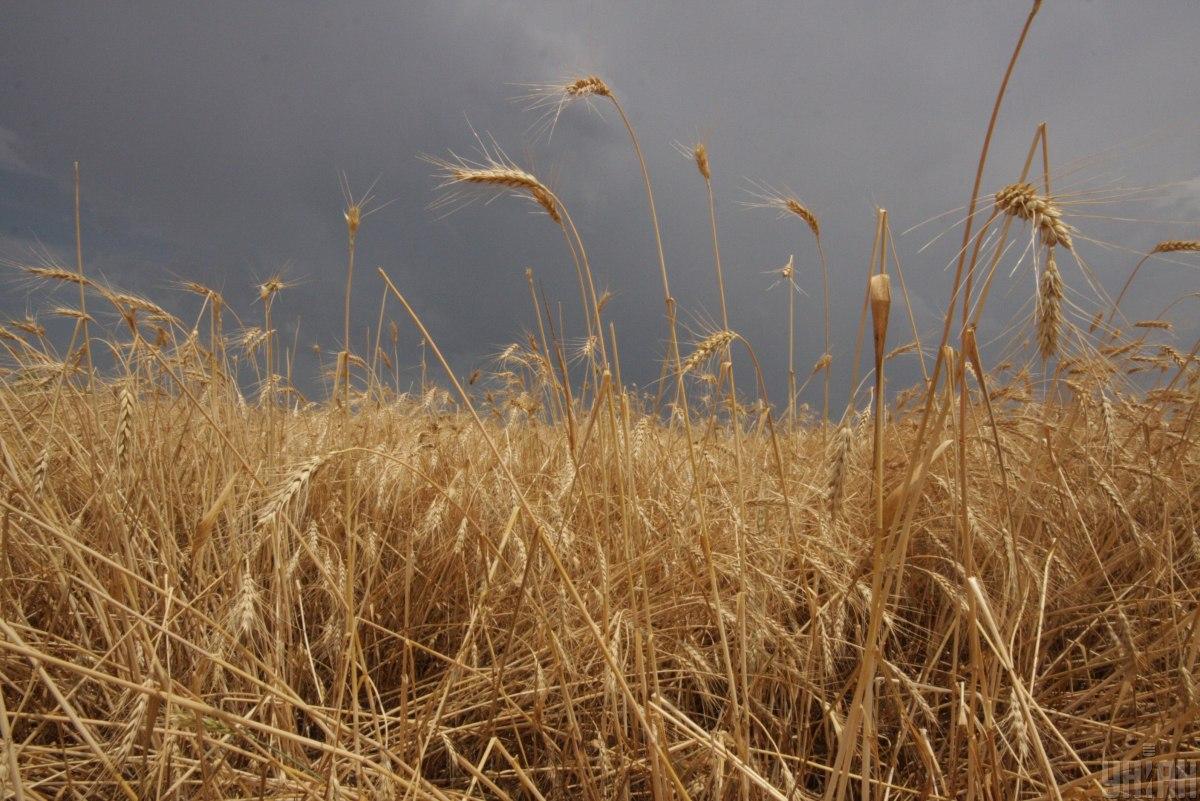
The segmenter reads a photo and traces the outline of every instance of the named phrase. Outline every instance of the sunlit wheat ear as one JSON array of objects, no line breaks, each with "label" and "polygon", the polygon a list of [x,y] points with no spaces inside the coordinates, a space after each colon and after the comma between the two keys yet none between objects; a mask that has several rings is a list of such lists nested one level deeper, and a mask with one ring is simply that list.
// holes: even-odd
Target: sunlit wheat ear
[{"label": "sunlit wheat ear", "polygon": [[286,507],[291,500],[301,493],[308,484],[312,477],[328,457],[321,455],[311,458],[301,463],[292,471],[287,480],[268,500],[257,516],[260,524],[267,524],[272,523]]},{"label": "sunlit wheat ear", "polygon": [[1107,394],[1102,393],[1100,402],[1101,412],[1101,419],[1103,423],[1106,451],[1110,455],[1116,452],[1116,441],[1117,433],[1115,413],[1112,403]]},{"label": "sunlit wheat ear", "polygon": [[787,263],[778,270],[781,278],[786,281],[792,281],[795,275],[794,260],[794,254],[791,254]]},{"label": "sunlit wheat ear", "polygon": [[35,498],[40,496],[45,486],[48,473],[49,451],[48,445],[42,449],[34,467],[33,476],[33,485],[32,490]]},{"label": "sunlit wheat ear", "polygon": [[116,456],[118,468],[123,471],[128,466],[131,454],[132,434],[132,421],[134,409],[134,402],[133,393],[126,387],[122,387],[119,394],[119,403],[116,433]]},{"label": "sunlit wheat ear", "polygon": [[1154,319],[1156,320],[1142,320],[1134,323],[1134,327],[1144,329],[1153,329],[1170,331],[1173,327],[1172,323],[1168,321]]},{"label": "sunlit wheat ear", "polygon": [[348,177],[345,173],[339,173],[338,178],[345,206],[343,213],[349,238],[354,240],[364,218],[382,209],[394,201],[387,201],[383,203],[376,203],[376,196],[374,192],[378,178],[374,181],[361,196],[356,198],[351,190]]},{"label": "sunlit wheat ear", "polygon": [[609,97],[612,93],[609,87],[599,76],[590,75],[575,79],[567,84],[563,91],[565,95],[571,98],[581,98],[591,96]]},{"label": "sunlit wheat ear", "polygon": [[122,316],[128,318],[139,312],[144,314],[153,321],[175,324],[179,323],[178,319],[156,304],[146,299],[127,293],[117,291],[110,288],[100,287],[100,293]]},{"label": "sunlit wheat ear", "polygon": [[1000,212],[1031,222],[1039,228],[1044,244],[1049,247],[1061,245],[1068,251],[1073,251],[1073,244],[1070,235],[1070,227],[1063,222],[1061,210],[1051,197],[1039,194],[1033,185],[1026,182],[1007,185],[995,194],[995,205]]},{"label": "sunlit wheat ear", "polygon": [[831,518],[836,520],[840,514],[842,501],[844,496],[849,456],[853,440],[852,429],[847,419],[838,429],[832,443],[832,450],[829,456],[829,460],[826,485],[826,494],[828,501]]},{"label": "sunlit wheat ear", "polygon": [[1037,335],[1039,351],[1043,359],[1048,359],[1058,352],[1059,330],[1062,320],[1063,282],[1053,252],[1051,250],[1040,282],[1037,306]]},{"label": "sunlit wheat ear", "polygon": [[197,295],[216,304],[223,306],[225,303],[223,296],[215,290],[197,282],[191,281],[185,281],[180,285],[184,290]]},{"label": "sunlit wheat ear", "polygon": [[81,274],[60,267],[24,267],[24,271],[35,278],[62,283],[68,283],[86,286],[90,286],[91,282]]},{"label": "sunlit wheat ear", "polygon": [[754,200],[743,202],[747,207],[772,209],[776,210],[781,218],[789,216],[797,217],[807,225],[815,237],[820,237],[820,223],[818,217],[793,193],[787,190],[779,191],[767,185],[754,183],[753,189],[748,192]]},{"label": "sunlit wheat ear", "polygon": [[709,157],[706,144],[702,142],[698,142],[689,146],[675,141],[672,146],[684,157],[693,160],[700,174],[706,181],[711,180],[711,169]]},{"label": "sunlit wheat ear", "polygon": [[732,331],[722,330],[712,334],[700,342],[695,349],[681,364],[682,373],[686,374],[705,362],[709,358],[727,346],[733,339],[735,335]]},{"label": "sunlit wheat ear", "polygon": [[460,194],[455,189],[476,189],[486,192],[501,193],[508,191],[533,199],[556,224],[562,224],[562,219],[557,200],[552,191],[535,176],[519,167],[497,149],[492,154],[484,150],[482,161],[470,161],[452,153],[446,158],[429,158],[430,163],[439,168],[440,190],[451,190],[435,203],[435,207],[458,205],[465,205]]},{"label": "sunlit wheat ear", "polygon": [[546,133],[547,138],[551,137],[564,107],[576,101],[583,101],[594,110],[593,98],[613,98],[613,92],[604,80],[594,74],[571,78],[557,83],[526,85],[530,93],[518,99],[523,102],[528,111],[542,111],[530,129],[536,137]]},{"label": "sunlit wheat ear", "polygon": [[278,293],[292,286],[293,285],[284,281],[282,276],[278,273],[270,277],[259,286],[259,296],[260,300],[265,301],[272,299]]},{"label": "sunlit wheat ear", "polygon": [[698,143],[693,148],[693,158],[702,177],[706,180],[711,180],[711,170],[706,145],[703,143]]},{"label": "sunlit wheat ear", "polygon": [[1182,252],[1200,252],[1200,240],[1165,240],[1156,244],[1148,253],[1152,254]]},{"label": "sunlit wheat ear", "polygon": [[78,309],[64,306],[60,306],[52,309],[50,313],[55,316],[69,319],[82,320],[94,323],[94,318]]},{"label": "sunlit wheat ear", "polygon": [[46,328],[34,318],[27,316],[24,320],[13,319],[8,322],[12,327],[29,335],[40,339],[46,336]]},{"label": "sunlit wheat ear", "polygon": [[231,614],[231,624],[241,636],[249,635],[254,629],[257,619],[257,612],[259,600],[259,589],[247,558],[244,565],[235,604]]},{"label": "sunlit wheat ear", "polygon": [[814,375],[829,367],[832,362],[832,355],[828,353],[825,353],[815,362],[810,375]]}]

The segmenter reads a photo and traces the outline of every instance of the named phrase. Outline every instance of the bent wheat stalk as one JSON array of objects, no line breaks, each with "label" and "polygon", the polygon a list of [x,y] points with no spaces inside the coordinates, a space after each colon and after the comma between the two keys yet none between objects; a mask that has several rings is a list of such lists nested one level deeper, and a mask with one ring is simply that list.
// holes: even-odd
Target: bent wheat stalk
[{"label": "bent wheat stalk", "polygon": [[1113,319],[1117,312],[1122,301],[1136,276],[1147,260],[1158,254],[1186,252],[1200,252],[1200,240],[1163,240],[1158,243],[1139,260],[1123,285],[1107,317],[1106,324],[1111,325]]}]

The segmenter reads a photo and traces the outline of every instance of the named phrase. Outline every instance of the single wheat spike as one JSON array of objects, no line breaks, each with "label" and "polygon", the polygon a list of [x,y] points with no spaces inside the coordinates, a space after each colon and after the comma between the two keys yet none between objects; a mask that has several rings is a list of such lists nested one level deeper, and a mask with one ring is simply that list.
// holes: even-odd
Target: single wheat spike
[{"label": "single wheat spike", "polygon": [[133,393],[126,387],[122,387],[119,394],[119,405],[116,434],[116,455],[118,467],[124,470],[128,463],[130,456],[132,433],[133,401]]},{"label": "single wheat spike", "polygon": [[105,298],[123,314],[127,315],[131,312],[144,312],[150,319],[176,323],[176,318],[161,307],[146,299],[135,295],[108,290],[102,292]]},{"label": "single wheat spike", "polygon": [[784,209],[802,219],[808,226],[815,237],[819,237],[820,233],[820,227],[819,220],[812,211],[805,206],[797,199],[791,196],[782,199],[782,204]]},{"label": "single wheat spike", "polygon": [[786,281],[790,281],[795,277],[794,254],[791,254],[787,263],[778,270],[780,277]]},{"label": "single wheat spike", "polygon": [[692,154],[699,172],[705,180],[711,180],[711,172],[707,148],[704,143],[698,143],[692,149]]},{"label": "single wheat spike", "polygon": [[1004,213],[1032,222],[1039,227],[1044,244],[1049,247],[1060,244],[1069,251],[1073,251],[1073,245],[1070,235],[1070,228],[1062,220],[1061,211],[1051,197],[1038,194],[1032,184],[1024,182],[1008,185],[995,194],[995,206]]},{"label": "single wheat spike", "polygon": [[836,519],[840,513],[841,503],[844,495],[849,455],[853,440],[852,428],[847,421],[840,426],[833,441],[833,449],[828,468],[828,474],[826,492],[829,503],[831,517]]},{"label": "single wheat spike", "polygon": [[344,216],[347,226],[348,233],[351,238],[355,237],[360,226],[362,214],[361,204],[351,203],[344,212]]},{"label": "single wheat spike", "polygon": [[276,274],[265,281],[259,288],[260,300],[266,301],[287,287],[281,276]]},{"label": "single wheat spike", "polygon": [[60,306],[51,310],[51,314],[58,317],[80,320],[86,320],[90,322],[94,322],[94,320],[90,315],[83,312],[78,309],[64,306]]},{"label": "single wheat spike", "polygon": [[773,209],[779,212],[781,218],[786,215],[793,215],[801,219],[810,229],[814,236],[819,239],[820,231],[820,224],[817,216],[793,194],[789,191],[781,191],[767,185],[754,183],[753,189],[750,193],[754,199],[744,204],[751,207]]},{"label": "single wheat spike", "polygon": [[9,320],[11,326],[31,336],[39,338],[45,337],[46,333],[45,327],[32,318],[27,318],[24,320]]},{"label": "single wheat spike", "polygon": [[187,281],[182,284],[182,288],[187,291],[198,295],[207,299],[212,299],[220,297],[216,291],[197,282],[191,281]]},{"label": "single wheat spike", "polygon": [[1178,252],[1200,252],[1200,240],[1165,240],[1158,243],[1150,250],[1150,254]]},{"label": "single wheat spike", "polygon": [[25,270],[29,274],[42,279],[87,286],[91,283],[87,278],[80,274],[60,267],[26,267]]},{"label": "single wheat spike", "polygon": [[591,75],[579,78],[566,85],[564,89],[565,94],[574,98],[592,96],[611,97],[612,91],[601,78],[595,75]]},{"label": "single wheat spike", "polygon": [[44,488],[48,474],[49,450],[49,446],[46,446],[41,452],[37,461],[34,466],[33,487],[33,494],[35,498],[40,496]]},{"label": "single wheat spike", "polygon": [[1057,352],[1059,332],[1062,316],[1063,285],[1061,275],[1051,250],[1042,276],[1037,307],[1037,334],[1039,351],[1043,359],[1048,359]]},{"label": "single wheat spike", "polygon": [[709,357],[729,344],[734,336],[733,332],[726,330],[722,330],[714,333],[699,343],[696,348],[683,362],[681,366],[684,375],[704,362]]},{"label": "single wheat spike", "polygon": [[232,616],[234,625],[241,635],[245,636],[254,630],[257,619],[257,611],[259,600],[259,590],[254,578],[248,558],[243,569],[236,600]]},{"label": "single wheat spike", "polygon": [[1139,328],[1146,329],[1171,330],[1173,326],[1171,322],[1163,320],[1142,320],[1134,323],[1134,327]]},{"label": "single wheat spike", "polygon": [[561,217],[554,195],[544,184],[531,174],[515,167],[498,165],[482,168],[474,168],[461,165],[450,170],[448,179],[448,183],[461,183],[484,186],[505,187],[525,192],[543,208],[555,223],[561,224]]},{"label": "single wheat spike", "polygon": [[258,515],[259,522],[265,524],[273,521],[278,514],[285,508],[287,504],[303,490],[319,467],[324,463],[326,456],[319,455],[304,461],[293,470],[287,481],[267,503]]},{"label": "single wheat spike", "polygon": [[832,361],[832,355],[829,353],[825,353],[815,362],[811,372],[812,376],[829,367]]}]

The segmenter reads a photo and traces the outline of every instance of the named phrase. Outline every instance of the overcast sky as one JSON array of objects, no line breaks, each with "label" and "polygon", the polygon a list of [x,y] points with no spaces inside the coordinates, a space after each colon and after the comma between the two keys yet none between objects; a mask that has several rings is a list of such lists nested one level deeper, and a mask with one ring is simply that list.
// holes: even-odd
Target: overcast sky
[{"label": "overcast sky", "polygon": [[[802,376],[821,352],[819,274],[811,239],[801,226],[743,206],[749,179],[789,186],[820,216],[833,279],[835,362],[849,362],[877,205],[889,208],[896,233],[964,204],[998,82],[1029,6],[1023,2],[618,2],[60,3],[6,3],[0,35],[0,256],[20,261],[41,247],[71,259],[71,161],[83,164],[85,269],[181,313],[194,312],[196,300],[171,288],[183,279],[217,286],[250,324],[262,319],[253,286],[281,267],[296,284],[274,307],[281,333],[290,343],[297,319],[304,365],[315,342],[331,353],[339,347],[345,240],[337,175],[391,203],[363,222],[354,297],[358,338],[377,319],[381,265],[403,287],[459,370],[474,369],[534,324],[522,271],[528,265],[569,316],[577,313],[577,290],[560,233],[526,202],[505,198],[444,214],[429,209],[437,183],[421,154],[470,153],[473,128],[496,139],[514,159],[551,181],[578,223],[599,283],[616,293],[607,310],[617,324],[626,378],[646,384],[664,350],[661,292],[640,176],[620,123],[610,111],[568,108],[549,142],[529,130],[537,117],[513,100],[529,85],[595,71],[619,92],[641,136],[654,178],[668,263],[684,323],[699,334],[718,316],[703,183],[671,143],[704,137],[711,151],[732,324],[752,341],[779,389],[786,359],[786,297],[766,272],[795,252],[801,285],[798,359]],[[1049,123],[1051,159],[1061,191],[1157,186],[1144,201],[1067,206],[1084,257],[1112,291],[1137,258],[1083,237],[1141,250],[1159,239],[1200,237],[1200,47],[1200,2],[1046,0],[1010,86],[985,180],[985,193],[1015,179],[1037,122]],[[960,218],[953,213],[900,239],[900,254],[921,325],[932,329],[947,297],[956,232],[920,253],[921,246]],[[1149,267],[1129,314],[1152,315],[1169,298],[1200,287],[1186,263]],[[33,314],[61,301],[4,274],[2,316]],[[1021,275],[1004,281],[985,326],[998,332],[1030,293]],[[1180,306],[1175,336],[1189,346],[1198,333],[1194,306]],[[412,328],[399,319],[409,360],[417,354]],[[1071,265],[1065,280],[1082,288],[1083,276]],[[1112,217],[1153,219],[1159,224],[1120,222]]]}]

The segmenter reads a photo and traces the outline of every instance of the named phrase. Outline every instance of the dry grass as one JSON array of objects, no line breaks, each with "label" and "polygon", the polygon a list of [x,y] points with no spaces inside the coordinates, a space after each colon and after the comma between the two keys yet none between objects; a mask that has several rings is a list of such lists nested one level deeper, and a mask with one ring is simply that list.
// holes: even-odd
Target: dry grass
[{"label": "dry grass", "polygon": [[[659,260],[667,313],[666,410],[621,386],[616,332],[604,326],[583,244],[560,201],[537,179],[489,149],[484,161],[438,160],[448,190],[514,191],[533,198],[562,229],[577,270],[588,338],[580,360],[567,357],[566,336],[534,292],[535,334],[504,349],[491,375],[446,376],[401,393],[396,325],[380,313],[373,357],[339,356],[335,396],[309,403],[292,383],[270,322],[270,303],[288,284],[273,277],[259,289],[263,326],[224,331],[225,298],[196,283],[178,303],[198,305],[193,328],[149,300],[85,280],[82,268],[30,267],[36,279],[83,289],[71,344],[58,351],[36,319],[10,321],[0,342],[0,791],[15,798],[478,799],[1053,799],[1102,797],[1112,759],[1200,758],[1200,598],[1198,353],[1144,341],[1167,320],[1134,323],[1137,339],[1067,327],[1063,281],[1051,247],[1077,257],[1061,210],[1022,179],[997,195],[999,209],[1034,227],[1044,258],[1032,328],[994,345],[977,326],[991,279],[971,291],[977,253],[956,278],[932,375],[885,405],[884,363],[923,346],[895,333],[886,218],[879,214],[879,256],[863,289],[861,339],[872,326],[874,403],[854,399],[833,429],[797,410],[778,420],[752,346],[736,333],[738,308],[722,309],[723,326],[680,355],[665,260]],[[646,163],[613,88],[589,76],[556,88],[559,96],[605,98],[619,112],[643,171]],[[690,149],[708,191],[717,282],[723,291],[709,152]],[[444,366],[438,344],[385,273],[377,276]],[[348,285],[356,240],[371,228],[347,192]],[[757,391],[741,396],[733,384],[733,350],[753,377]],[[649,173],[643,172],[652,227],[657,231]],[[812,370],[829,375],[830,349]],[[1189,252],[1166,241],[1152,253]],[[993,346],[1005,362],[985,371]],[[957,325],[961,275],[969,277]]]}]

